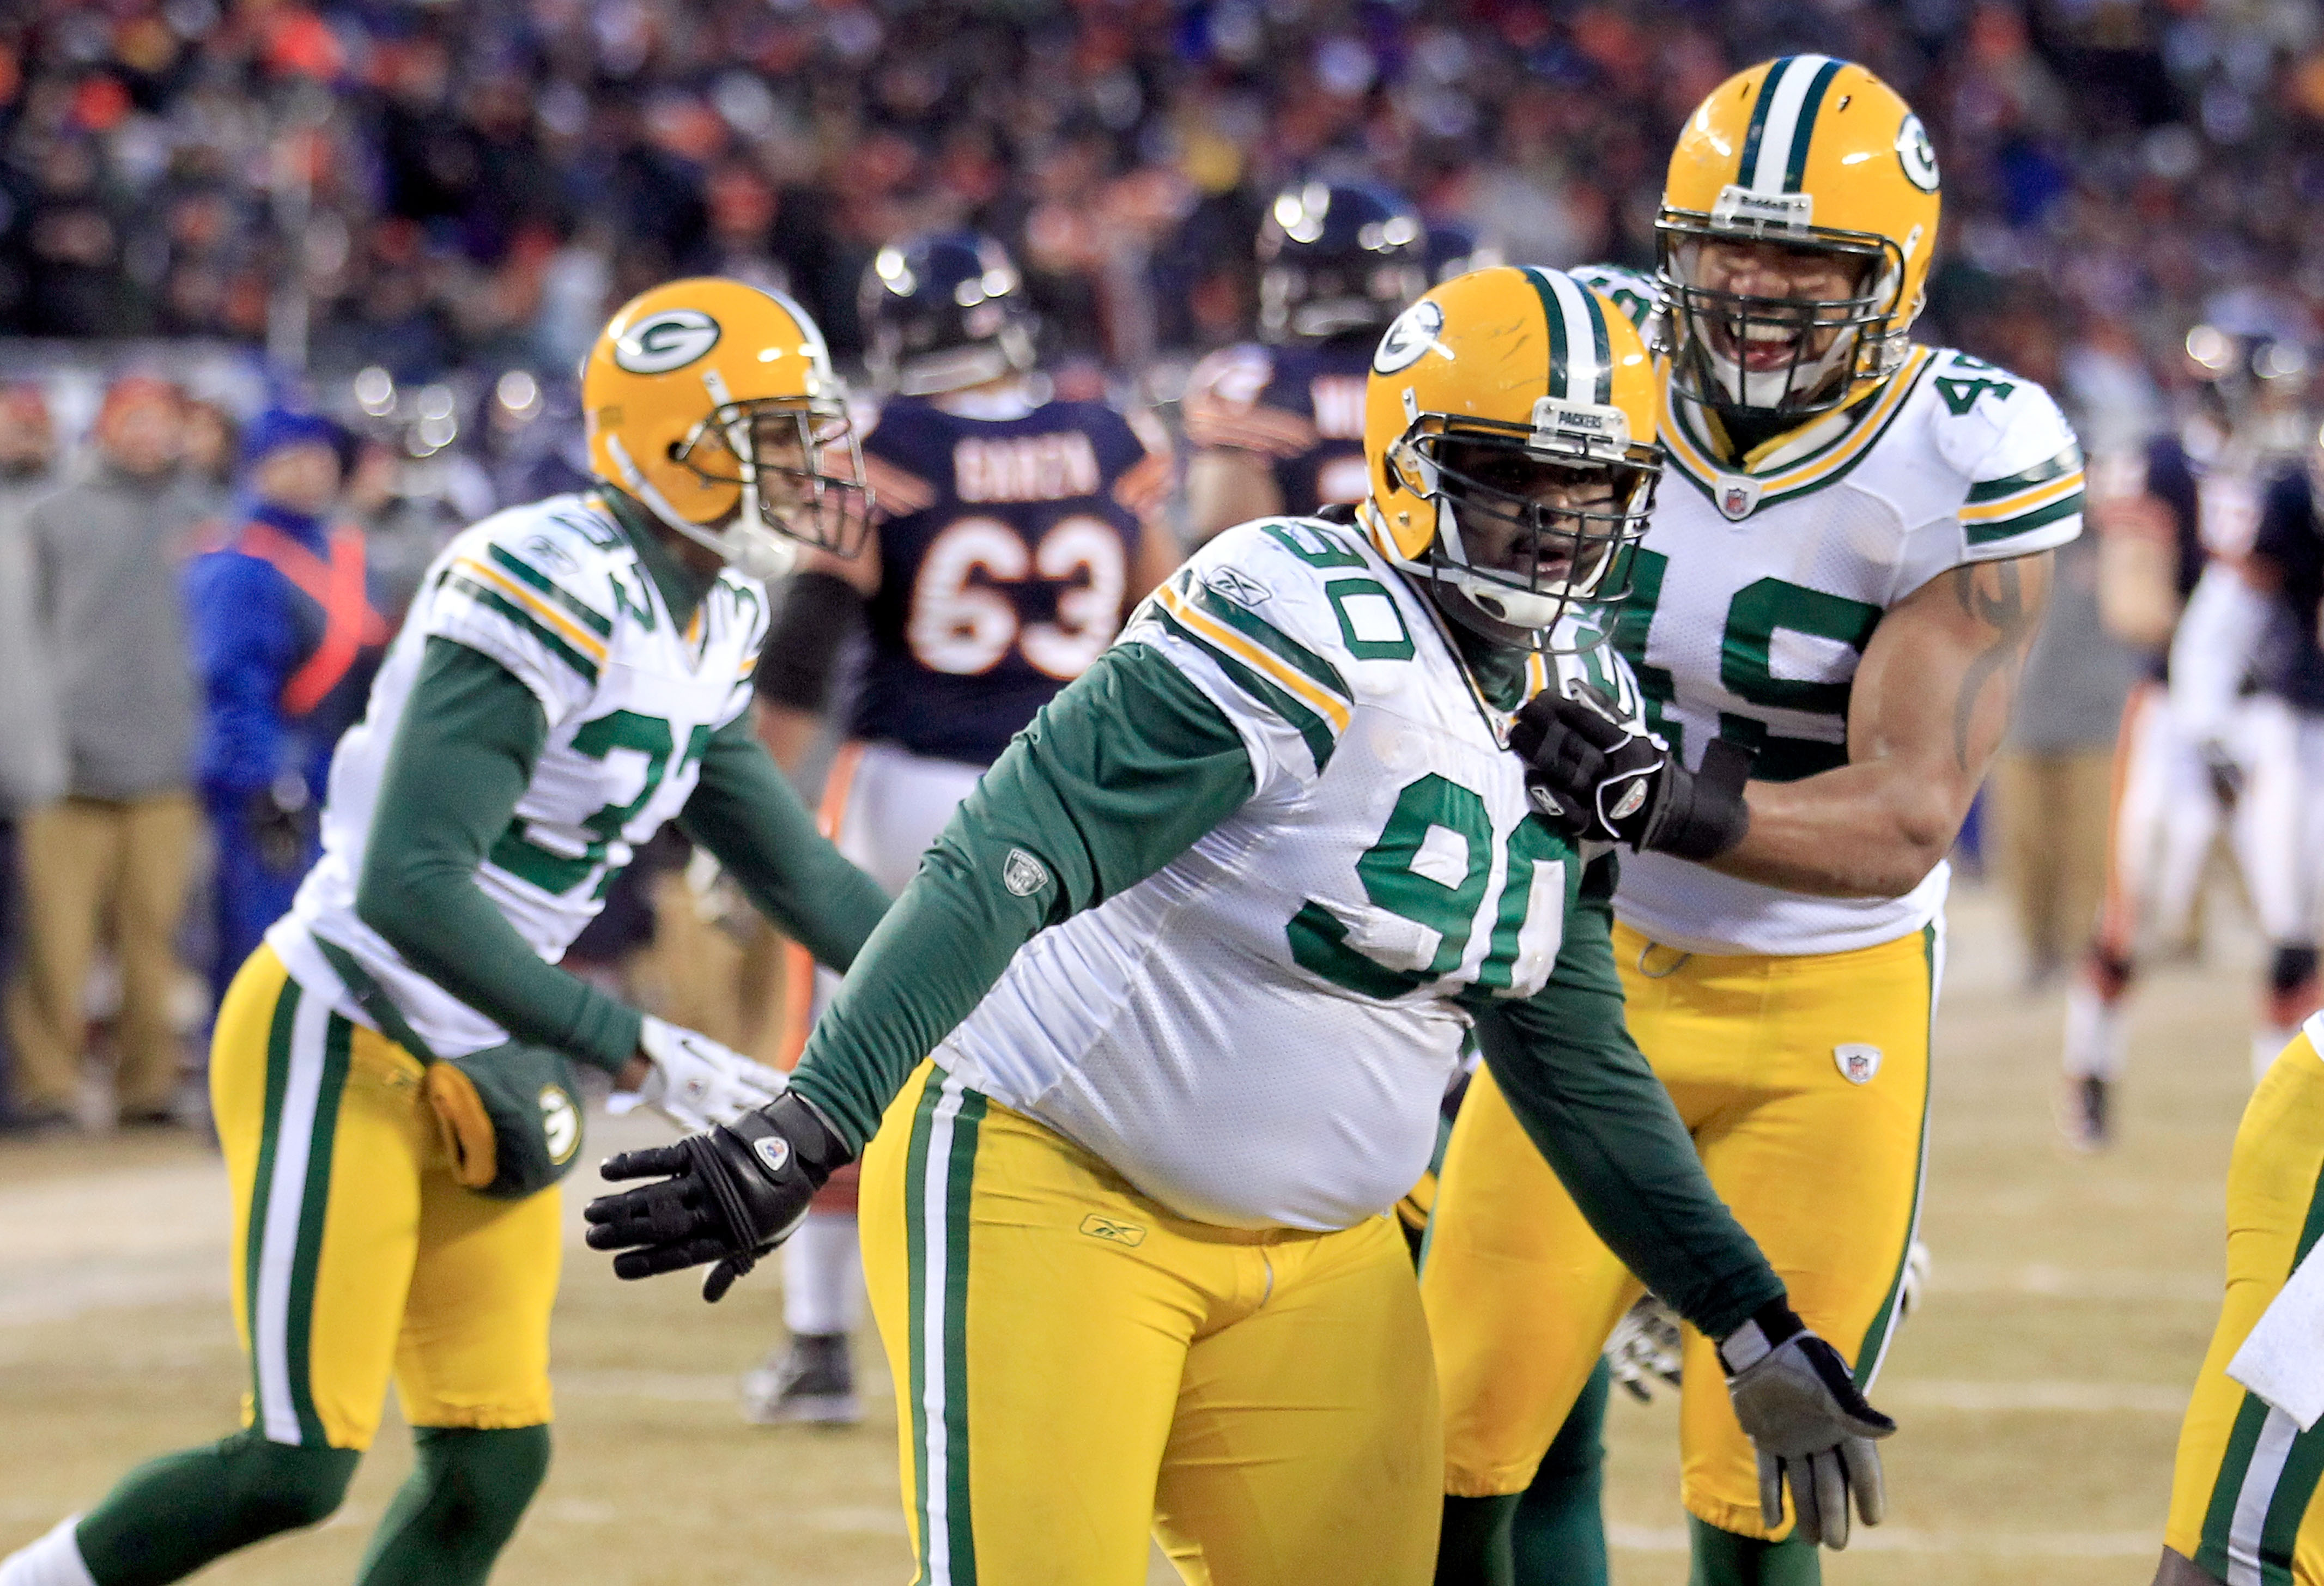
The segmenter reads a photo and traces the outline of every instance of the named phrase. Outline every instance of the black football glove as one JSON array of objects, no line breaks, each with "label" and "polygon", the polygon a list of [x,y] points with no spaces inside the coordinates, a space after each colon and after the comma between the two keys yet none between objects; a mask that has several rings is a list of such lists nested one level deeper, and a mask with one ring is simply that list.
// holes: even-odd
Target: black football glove
[{"label": "black football glove", "polygon": [[703,1297],[713,1303],[797,1229],[814,1194],[849,1157],[843,1144],[802,1098],[788,1092],[764,1107],[744,1112],[733,1122],[667,1146],[618,1154],[601,1166],[601,1176],[611,1182],[655,1177],[659,1182],[595,1198],[585,1210],[591,1249],[621,1251],[613,1263],[617,1277],[632,1280],[715,1261],[704,1281]]},{"label": "black football glove", "polygon": [[1741,842],[1750,820],[1743,791],[1753,752],[1722,739],[1711,742],[1700,772],[1691,772],[1641,724],[1625,715],[1610,696],[1585,682],[1570,699],[1545,689],[1520,708],[1510,729],[1510,747],[1526,761],[1527,798],[1542,821],[1570,841],[1615,842],[1697,861],[1712,859]]},{"label": "black football glove", "polygon": [[1784,1300],[1770,1303],[1718,1344],[1735,1413],[1757,1451],[1764,1524],[1772,1530],[1782,1523],[1784,1488],[1788,1480],[1800,1535],[1812,1544],[1842,1549],[1849,1540],[1850,1496],[1864,1525],[1878,1525],[1885,1515],[1885,1488],[1875,1441],[1894,1434],[1896,1423],[1869,1405],[1856,1387],[1847,1363],[1831,1345],[1807,1328]]}]

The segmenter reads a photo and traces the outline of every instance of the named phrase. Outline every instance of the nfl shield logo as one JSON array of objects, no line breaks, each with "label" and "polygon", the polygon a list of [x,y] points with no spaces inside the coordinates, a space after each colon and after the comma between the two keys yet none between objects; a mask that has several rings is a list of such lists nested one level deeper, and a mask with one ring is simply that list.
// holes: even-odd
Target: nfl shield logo
[{"label": "nfl shield logo", "polygon": [[1028,897],[1049,884],[1049,874],[1039,860],[1020,848],[1011,848],[1004,862],[1002,880],[1007,890],[1014,896]]},{"label": "nfl shield logo", "polygon": [[1861,1085],[1868,1083],[1877,1074],[1882,1060],[1882,1052],[1877,1046],[1857,1043],[1843,1043],[1834,1047],[1834,1058],[1840,1073],[1851,1083]]},{"label": "nfl shield logo", "polygon": [[1759,502],[1762,485],[1758,480],[1747,477],[1727,476],[1720,481],[1717,500],[1721,513],[1730,521],[1739,521],[1750,514]]}]

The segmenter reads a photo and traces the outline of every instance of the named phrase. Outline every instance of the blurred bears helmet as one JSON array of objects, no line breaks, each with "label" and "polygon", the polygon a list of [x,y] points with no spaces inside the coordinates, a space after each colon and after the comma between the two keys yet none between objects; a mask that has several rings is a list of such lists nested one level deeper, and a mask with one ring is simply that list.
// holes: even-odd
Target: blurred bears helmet
[{"label": "blurred bears helmet", "polygon": [[639,295],[617,311],[597,340],[583,368],[582,396],[592,471],[634,497],[670,529],[715,551],[748,576],[768,579],[789,570],[798,540],[851,556],[861,545],[870,506],[860,449],[823,337],[807,313],[788,297],[730,280],[697,277],[665,283]]},{"label": "blurred bears helmet", "polygon": [[1655,438],[1655,383],[1649,352],[1621,310],[1559,271],[1499,266],[1465,274],[1431,290],[1391,323],[1376,350],[1368,385],[1365,446],[1371,486],[1363,518],[1382,554],[1423,585],[1450,617],[1499,644],[1537,650],[1552,648],[1552,631],[1573,605],[1615,602],[1626,595],[1631,548],[1645,530],[1663,457]]},{"label": "blurred bears helmet", "polygon": [[[1805,53],[1755,66],[1723,83],[1690,115],[1672,156],[1656,230],[1674,384],[1682,396],[1728,411],[1808,416],[1844,405],[1881,384],[1904,364],[1910,327],[1923,305],[1941,207],[1937,161],[1925,127],[1899,95],[1861,66]],[[1830,255],[1845,267],[1855,285],[1845,296],[1809,299],[1757,296],[1717,289],[1705,279],[1705,248],[1736,243],[1776,244],[1789,251]]]},{"label": "blurred bears helmet", "polygon": [[867,268],[859,290],[859,310],[868,343],[867,364],[880,386],[908,395],[930,395],[956,391],[1031,369],[1035,361],[1029,318],[1019,272],[1001,243],[972,231],[930,233],[881,248]]},{"label": "blurred bears helmet", "polygon": [[1271,203],[1257,239],[1262,337],[1271,343],[1318,340],[1383,327],[1429,284],[1425,228],[1416,211],[1400,197],[1372,184],[1310,181],[1283,189]]}]

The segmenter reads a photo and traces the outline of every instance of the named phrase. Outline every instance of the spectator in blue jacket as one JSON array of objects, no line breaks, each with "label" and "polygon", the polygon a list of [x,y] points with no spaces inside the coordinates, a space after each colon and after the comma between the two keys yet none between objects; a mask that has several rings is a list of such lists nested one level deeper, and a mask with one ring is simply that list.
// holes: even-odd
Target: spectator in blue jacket
[{"label": "spectator in blue jacket", "polygon": [[195,668],[203,699],[197,774],[217,852],[213,987],[222,997],[226,982],[290,902],[300,881],[318,853],[318,820],[330,759],[340,735],[360,717],[389,631],[369,575],[360,530],[328,521],[343,481],[338,430],[319,416],[278,410],[261,416],[243,438],[243,492],[219,544],[189,564],[186,584]]}]

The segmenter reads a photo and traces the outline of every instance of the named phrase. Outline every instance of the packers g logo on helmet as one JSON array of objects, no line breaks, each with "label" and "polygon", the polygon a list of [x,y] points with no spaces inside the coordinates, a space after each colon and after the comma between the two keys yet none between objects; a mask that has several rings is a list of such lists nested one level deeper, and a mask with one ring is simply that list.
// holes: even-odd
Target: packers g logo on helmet
[{"label": "packers g logo on helmet", "polygon": [[[1923,305],[1940,210],[1938,162],[1924,125],[1898,95],[1861,66],[1819,55],[1794,55],[1757,66],[1724,82],[1691,115],[1674,152],[1656,227],[1674,388],[1683,397],[1723,410],[1805,416],[1843,406],[1879,386],[1904,363],[1910,327]],[[1849,284],[1840,294],[1796,297],[1759,294],[1733,287],[1740,249],[1769,246],[1826,258]]]},{"label": "packers g logo on helmet", "polygon": [[851,556],[862,542],[871,505],[860,449],[822,334],[803,309],[787,297],[730,280],[696,277],[655,287],[622,307],[602,332],[583,369],[582,397],[593,472],[628,493],[663,524],[715,551],[750,576],[768,578],[789,570],[799,540]]},{"label": "packers g logo on helmet", "polygon": [[667,309],[632,322],[613,345],[613,358],[617,366],[634,374],[662,374],[684,366],[706,355],[719,341],[722,327],[707,315],[695,309]]},{"label": "packers g logo on helmet", "polygon": [[1652,360],[1633,326],[1620,310],[1562,272],[1498,266],[1459,276],[1432,290],[1396,318],[1378,346],[1368,383],[1365,446],[1371,490],[1360,515],[1380,553],[1424,585],[1447,615],[1499,644],[1535,650],[1550,649],[1558,622],[1576,603],[1611,603],[1626,594],[1630,547],[1644,532],[1660,467]]}]

